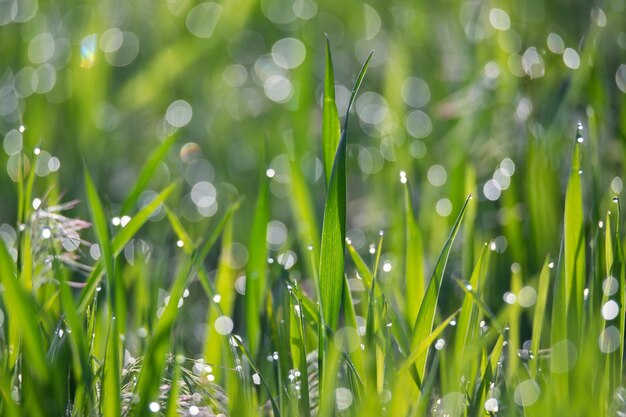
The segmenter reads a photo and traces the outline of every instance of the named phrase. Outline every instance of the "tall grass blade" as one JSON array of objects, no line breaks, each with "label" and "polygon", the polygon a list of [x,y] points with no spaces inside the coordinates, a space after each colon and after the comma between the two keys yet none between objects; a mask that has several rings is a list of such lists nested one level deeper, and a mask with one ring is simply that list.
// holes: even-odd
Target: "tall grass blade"
[{"label": "tall grass blade", "polygon": [[[564,234],[563,238],[564,246],[564,263],[566,308],[567,314],[575,320],[582,317],[583,294],[585,283],[585,250],[584,227],[584,219],[581,178],[580,147],[579,139],[583,140],[579,128],[575,142],[565,200],[564,221]],[[576,303],[572,306],[568,305],[572,299]]]},{"label": "tall grass blade", "polygon": [[[260,178],[259,189],[249,237],[248,250],[249,255],[246,270],[245,300],[246,328],[248,339],[248,345],[252,356],[256,357],[260,341],[261,331],[261,324],[260,315],[265,304],[264,301],[267,290],[267,248],[266,241],[267,227],[270,215],[269,186],[268,178],[265,174],[265,169],[263,169]],[[261,165],[265,168],[265,164]]]},{"label": "tall grass blade", "polygon": [[114,292],[115,288],[114,253],[112,248],[108,224],[101,201],[99,197],[92,179],[88,171],[84,169],[85,184],[85,188],[93,225],[98,243],[100,248],[101,258],[103,263],[107,278],[108,289],[107,293],[110,306],[113,307],[114,314],[118,313],[115,309],[115,296]]},{"label": "tall grass blade", "polygon": [[424,379],[428,349],[423,350],[417,350],[418,347],[431,333],[434,322],[441,284],[449,255],[455,238],[458,232],[466,209],[471,196],[469,196],[464,203],[440,254],[429,282],[414,325],[411,340],[411,352],[419,352],[414,355],[414,362],[420,379]]},{"label": "tall grass blade", "polygon": [[425,284],[423,251],[421,233],[415,219],[411,194],[408,181],[404,184],[405,214],[405,280],[406,284],[405,293],[405,318],[408,323],[415,323],[425,290]]},{"label": "tall grass blade", "polygon": [[341,129],[335,97],[335,91],[334,72],[329,40],[327,36],[326,41],[326,58],[323,105],[322,130],[322,150],[324,171],[327,187],[329,187],[335,156],[340,139],[341,133]]},{"label": "tall grass blade", "polygon": [[108,224],[101,202],[89,172],[85,168],[84,172],[86,193],[92,220],[105,269],[107,280],[107,303],[113,315],[110,320],[105,359],[103,365],[103,383],[101,401],[101,409],[104,417],[117,417],[121,416],[120,397],[120,378],[121,370],[120,366],[119,333],[119,320],[124,320],[126,312],[121,306],[121,295],[123,298],[121,283],[116,282],[115,261],[115,256],[112,250]]},{"label": "tall grass blade", "polygon": [[[233,241],[233,218],[231,217],[226,224],[222,234],[221,249],[215,282],[215,289],[216,293],[209,307],[207,322],[207,327],[206,336],[204,344],[204,360],[208,363],[219,366],[223,359],[224,346],[229,347],[229,336],[224,334],[222,329],[216,330],[217,320],[223,317],[227,320],[232,319],[232,311],[234,307],[236,271],[231,267],[231,245]],[[218,368],[213,370],[217,382],[220,378],[223,373]]]},{"label": "tall grass blade", "polygon": [[345,247],[346,176],[347,121],[350,109],[363,79],[372,55],[370,54],[364,64],[356,80],[348,106],[343,129],[337,151],[334,158],[331,176],[325,206],[321,242],[320,267],[320,302],[323,314],[324,323],[334,330],[336,327],[339,314],[343,284]]}]

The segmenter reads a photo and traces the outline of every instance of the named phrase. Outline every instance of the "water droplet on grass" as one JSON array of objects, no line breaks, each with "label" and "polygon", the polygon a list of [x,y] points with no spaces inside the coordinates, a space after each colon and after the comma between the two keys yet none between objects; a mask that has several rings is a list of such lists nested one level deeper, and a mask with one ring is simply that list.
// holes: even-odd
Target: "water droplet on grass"
[{"label": "water droplet on grass", "polygon": [[261,379],[259,374],[256,373],[252,375],[252,380],[255,385],[260,385],[261,383]]},{"label": "water droplet on grass", "polygon": [[613,300],[609,300],[602,306],[601,311],[602,316],[605,320],[609,321],[614,319],[618,316],[619,312],[619,305]]},{"label": "water droplet on grass", "polygon": [[505,294],[503,296],[503,300],[508,304],[515,304],[516,300],[517,302],[517,297],[514,293],[510,292],[505,292]]},{"label": "water droplet on grass", "polygon": [[484,406],[486,411],[490,413],[497,413],[499,409],[498,403],[497,399],[493,398],[488,398],[490,399],[486,400]]}]

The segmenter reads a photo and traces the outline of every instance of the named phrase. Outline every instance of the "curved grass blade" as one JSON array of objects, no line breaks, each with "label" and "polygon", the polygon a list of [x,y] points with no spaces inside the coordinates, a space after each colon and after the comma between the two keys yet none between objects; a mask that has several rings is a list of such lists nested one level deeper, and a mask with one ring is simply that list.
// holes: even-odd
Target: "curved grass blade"
[{"label": "curved grass blade", "polygon": [[[441,284],[449,255],[455,238],[458,232],[471,195],[466,199],[454,224],[451,232],[440,253],[432,275],[429,282],[414,325],[411,340],[411,349],[414,353],[421,344],[431,333],[434,322]],[[415,355],[415,365],[420,379],[424,379],[424,375],[426,368],[426,361],[428,352],[428,348]]]},{"label": "curved grass blade", "polygon": [[334,158],[328,193],[326,199],[321,241],[320,266],[320,290],[322,313],[324,321],[333,331],[336,327],[341,303],[344,271],[346,190],[346,160],[347,126],[349,112],[368,67],[372,54],[370,54],[364,64],[354,85],[346,113],[345,121],[339,144]]},{"label": "curved grass blade", "polygon": [[329,187],[335,154],[340,140],[341,132],[341,128],[335,98],[334,72],[329,40],[326,36],[326,60],[324,90],[323,110],[322,127],[322,158],[327,187]]}]

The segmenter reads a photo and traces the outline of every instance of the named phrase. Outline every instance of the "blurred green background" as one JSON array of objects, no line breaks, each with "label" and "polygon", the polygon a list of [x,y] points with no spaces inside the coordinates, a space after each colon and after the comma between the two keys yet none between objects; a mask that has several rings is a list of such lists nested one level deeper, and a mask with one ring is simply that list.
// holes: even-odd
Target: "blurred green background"
[{"label": "blurred green background", "polygon": [[[306,263],[305,245],[316,243],[324,199],[324,182],[320,155],[321,107],[326,33],[332,46],[339,113],[343,115],[355,76],[370,50],[375,52],[350,121],[348,143],[348,234],[354,246],[365,254],[380,230],[389,231],[383,261],[390,282],[401,279],[403,196],[399,173],[407,172],[430,266],[468,192],[479,202],[465,234],[475,233],[474,246],[495,238],[501,269],[507,275],[513,261],[535,274],[547,253],[558,254],[564,189],[577,122],[583,123],[586,220],[596,223],[614,195],[622,193],[626,132],[626,3],[622,1],[393,1],[233,0],[197,2],[183,0],[149,1],[72,1],[0,0],[0,136],[4,144],[0,159],[0,231],[4,240],[14,239],[17,194],[15,182],[20,151],[32,162],[35,148],[40,148],[35,195],[52,200],[84,199],[82,168],[88,166],[112,217],[123,215],[121,207],[149,153],[171,134],[179,138],[138,201],[145,206],[167,183],[182,182],[169,206],[180,215],[195,238],[240,194],[247,198],[235,221],[233,255],[236,270],[246,263],[246,244],[266,139],[274,176],[270,184],[273,197],[267,244],[274,254],[290,249]],[[164,225],[165,210],[160,209],[141,238],[166,261],[177,238]],[[453,259],[451,274],[467,276],[474,259],[463,260]],[[72,213],[87,219],[87,207],[82,203]],[[301,217],[308,207],[311,215],[307,224]]]}]

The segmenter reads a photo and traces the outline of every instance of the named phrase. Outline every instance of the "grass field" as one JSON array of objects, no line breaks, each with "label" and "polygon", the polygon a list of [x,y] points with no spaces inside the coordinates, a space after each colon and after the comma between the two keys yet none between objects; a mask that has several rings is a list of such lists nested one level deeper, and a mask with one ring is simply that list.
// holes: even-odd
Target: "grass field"
[{"label": "grass field", "polygon": [[620,205],[626,154],[626,3],[574,1],[399,1],[229,0],[202,2],[0,0],[0,335],[0,415],[5,416],[409,416],[625,416],[624,355],[626,275]]}]

